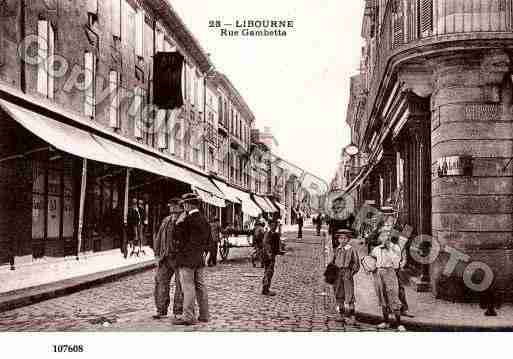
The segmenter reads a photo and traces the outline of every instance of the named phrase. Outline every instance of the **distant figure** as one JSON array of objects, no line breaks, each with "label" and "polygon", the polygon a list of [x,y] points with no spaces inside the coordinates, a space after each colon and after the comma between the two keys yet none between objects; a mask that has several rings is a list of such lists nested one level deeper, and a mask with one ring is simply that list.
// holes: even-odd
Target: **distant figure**
[{"label": "distant figure", "polygon": [[214,216],[210,224],[211,231],[212,235],[212,241],[209,252],[208,261],[208,265],[209,267],[216,266],[217,262],[217,256],[221,233],[221,227],[219,222],[219,218],[216,216]]},{"label": "distant figure", "polygon": [[320,212],[316,218],[314,218],[314,219],[316,227],[317,235],[318,236],[322,235],[321,234],[322,224],[322,215]]},{"label": "distant figure", "polygon": [[304,223],[303,213],[302,215],[302,213],[298,211],[297,221],[298,229],[298,233],[297,237],[298,239],[302,238],[302,231]]},{"label": "distant figure", "polygon": [[130,255],[133,255],[135,251],[135,247],[138,242],[141,235],[140,233],[141,225],[141,216],[139,212],[138,204],[137,199],[134,198],[132,201],[132,206],[128,209],[127,222],[127,243],[125,243],[124,256],[126,259],[128,252],[128,248],[132,249]]}]

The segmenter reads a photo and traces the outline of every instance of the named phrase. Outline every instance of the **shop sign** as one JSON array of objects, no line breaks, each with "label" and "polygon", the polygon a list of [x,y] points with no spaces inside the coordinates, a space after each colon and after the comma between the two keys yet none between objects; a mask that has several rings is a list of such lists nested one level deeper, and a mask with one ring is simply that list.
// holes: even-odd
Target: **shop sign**
[{"label": "shop sign", "polygon": [[468,156],[447,156],[439,159],[437,163],[437,169],[438,177],[457,176],[472,176],[472,158]]}]

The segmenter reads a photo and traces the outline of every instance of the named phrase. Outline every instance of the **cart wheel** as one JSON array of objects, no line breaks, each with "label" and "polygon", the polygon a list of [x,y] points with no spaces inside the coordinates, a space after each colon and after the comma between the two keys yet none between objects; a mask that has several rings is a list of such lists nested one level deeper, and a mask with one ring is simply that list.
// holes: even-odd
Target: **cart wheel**
[{"label": "cart wheel", "polygon": [[228,257],[230,246],[229,248],[229,244],[228,240],[224,240],[219,248],[219,251],[222,261],[226,261]]}]

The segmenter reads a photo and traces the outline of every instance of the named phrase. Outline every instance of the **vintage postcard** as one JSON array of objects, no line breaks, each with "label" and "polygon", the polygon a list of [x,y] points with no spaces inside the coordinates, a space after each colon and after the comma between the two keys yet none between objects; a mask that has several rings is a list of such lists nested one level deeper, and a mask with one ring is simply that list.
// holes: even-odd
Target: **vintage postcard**
[{"label": "vintage postcard", "polygon": [[287,332],[299,336],[314,332],[370,332],[375,336],[417,332],[513,332],[513,0],[328,0],[324,1],[180,0],[2,0],[0,8],[0,343],[16,332],[54,333],[46,350],[49,354],[88,353],[84,340],[59,341],[59,333],[137,333]]}]

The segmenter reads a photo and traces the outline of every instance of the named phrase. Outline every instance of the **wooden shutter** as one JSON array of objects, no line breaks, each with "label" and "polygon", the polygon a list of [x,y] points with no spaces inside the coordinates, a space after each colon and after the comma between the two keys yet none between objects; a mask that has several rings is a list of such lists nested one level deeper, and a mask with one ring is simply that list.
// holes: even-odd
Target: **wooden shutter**
[{"label": "wooden shutter", "polygon": [[421,0],[420,9],[420,30],[422,36],[428,36],[432,33],[433,29],[433,0]]},{"label": "wooden shutter", "polygon": [[135,90],[136,112],[134,124],[134,137],[138,139],[142,139],[142,131],[141,127],[142,125],[142,113],[144,109],[144,103],[145,105],[143,89],[141,87],[137,87]]},{"label": "wooden shutter", "polygon": [[95,97],[96,75],[96,62],[95,55],[91,52],[86,52],[84,56],[85,82],[88,86],[85,91],[84,112],[86,116],[93,117],[95,116]]},{"label": "wooden shutter", "polygon": [[137,56],[143,57],[144,43],[144,33],[145,17],[144,12],[142,9],[138,9],[136,15],[136,29],[135,48],[135,52]]},{"label": "wooden shutter", "polygon": [[158,136],[158,145],[159,149],[167,149],[168,147],[168,125],[166,117],[167,117],[167,111],[163,109],[161,109],[157,111],[156,116],[157,116],[155,124],[157,126]]},{"label": "wooden shutter", "polygon": [[41,60],[38,65],[37,80],[37,89],[39,93],[45,96],[48,96],[48,74],[46,70],[48,55],[48,21],[44,20],[38,20],[38,55]]},{"label": "wooden shutter", "polygon": [[[49,24],[48,22],[48,58],[52,58],[54,56],[55,50],[55,30],[50,22]],[[48,74],[48,98],[53,99],[54,97],[54,78],[52,75]],[[53,74],[52,68],[51,70],[49,66],[52,64],[47,64],[49,73]]]},{"label": "wooden shutter", "polygon": [[404,18],[402,6],[402,0],[394,0],[393,9],[392,27],[393,35],[393,48],[400,46],[404,43]]},{"label": "wooden shutter", "polygon": [[122,12],[121,1],[125,1],[123,0],[112,0],[111,3],[111,11],[112,9],[111,18],[112,35],[118,38],[121,38],[121,16]]},{"label": "wooden shutter", "polygon": [[110,71],[109,76],[109,90],[111,97],[111,104],[110,109],[109,124],[111,128],[117,129],[120,127],[119,124],[119,82],[120,84],[119,77],[119,73],[116,71]]}]

